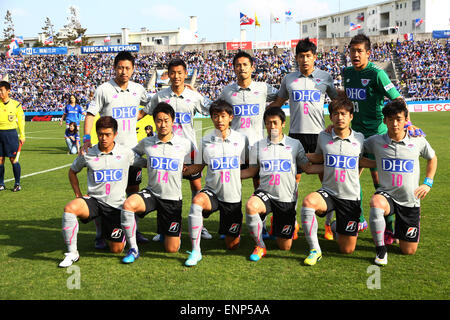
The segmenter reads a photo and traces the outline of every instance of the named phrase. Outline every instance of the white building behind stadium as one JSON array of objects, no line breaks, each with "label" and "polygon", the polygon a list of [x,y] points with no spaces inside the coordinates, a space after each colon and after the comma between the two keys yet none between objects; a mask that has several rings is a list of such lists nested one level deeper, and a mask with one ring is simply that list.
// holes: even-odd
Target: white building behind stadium
[{"label": "white building behind stadium", "polygon": [[[449,28],[450,8],[450,0],[390,0],[371,5],[313,18],[305,20],[298,21],[300,38],[308,37],[321,39],[328,38],[332,38],[351,37],[359,33],[363,33],[369,36],[380,36],[394,34],[425,33],[430,33],[434,30],[445,30]],[[354,30],[350,30],[350,22],[361,27]],[[416,26],[417,19],[424,21]]]}]

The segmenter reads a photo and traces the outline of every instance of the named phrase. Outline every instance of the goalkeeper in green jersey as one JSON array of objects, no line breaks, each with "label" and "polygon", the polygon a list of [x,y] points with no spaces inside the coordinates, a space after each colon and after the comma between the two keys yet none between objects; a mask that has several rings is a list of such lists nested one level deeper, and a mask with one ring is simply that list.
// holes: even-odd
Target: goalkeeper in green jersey
[{"label": "goalkeeper in green jersey", "polygon": [[[378,134],[386,134],[387,128],[383,121],[383,116],[382,112],[385,97],[391,100],[398,99],[403,99],[389,78],[385,71],[377,66],[369,60],[371,52],[371,43],[369,38],[363,34],[358,34],[352,38],[349,45],[349,49],[352,66],[344,68],[343,73],[343,78],[345,91],[348,97],[354,103],[354,116],[352,122],[352,129],[363,134],[366,139],[371,136]],[[373,167],[371,174],[375,188],[379,186],[379,181],[377,169]],[[423,135],[420,129],[416,128],[409,123],[408,132],[412,135]],[[368,227],[363,214],[361,214],[359,226],[359,230],[363,231]],[[392,232],[392,221],[387,221],[387,229]],[[367,153],[366,157],[373,159],[373,155]]]}]

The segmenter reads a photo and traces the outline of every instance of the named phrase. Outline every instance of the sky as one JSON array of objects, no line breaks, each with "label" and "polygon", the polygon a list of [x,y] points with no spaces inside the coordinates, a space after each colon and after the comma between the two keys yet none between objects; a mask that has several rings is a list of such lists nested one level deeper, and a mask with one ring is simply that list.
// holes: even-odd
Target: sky
[{"label": "sky", "polygon": [[[120,33],[122,28],[127,28],[132,32],[137,32],[144,27],[152,31],[175,30],[179,28],[189,29],[189,16],[197,16],[199,38],[209,42],[220,41],[238,41],[240,37],[239,13],[241,12],[254,19],[255,15],[262,26],[257,28],[253,26],[241,26],[246,30],[246,41],[286,40],[299,38],[299,28],[296,21],[325,15],[377,3],[383,2],[383,0],[223,0],[219,1],[209,0],[167,0],[163,1],[149,0],[134,0],[128,1],[104,0],[0,0],[0,38],[3,38],[3,33],[6,11],[11,10],[16,36],[31,37],[37,37],[38,33],[42,31],[46,17],[50,18],[57,31],[66,24],[70,6],[76,6],[82,27],[87,28],[86,34],[97,34]],[[281,24],[273,24],[270,28],[270,16],[271,12],[281,20]],[[293,20],[288,23],[284,22],[285,11],[292,11]]]}]

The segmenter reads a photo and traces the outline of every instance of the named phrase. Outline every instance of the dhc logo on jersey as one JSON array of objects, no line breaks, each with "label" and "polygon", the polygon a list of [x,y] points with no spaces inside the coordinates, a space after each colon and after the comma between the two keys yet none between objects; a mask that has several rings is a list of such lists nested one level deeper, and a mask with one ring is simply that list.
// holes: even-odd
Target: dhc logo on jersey
[{"label": "dhc logo on jersey", "polygon": [[414,160],[408,159],[390,159],[382,158],[382,170],[384,171],[393,172],[397,172],[412,173],[414,168]]},{"label": "dhc logo on jersey", "polygon": [[113,107],[112,110],[112,114],[113,118],[118,119],[123,119],[136,118],[137,114],[137,107],[135,106],[127,106],[125,107]]},{"label": "dhc logo on jersey", "polygon": [[104,170],[95,170],[93,173],[94,181],[97,183],[120,181],[121,181],[123,176],[123,170],[121,169],[108,169]]},{"label": "dhc logo on jersey", "polygon": [[243,104],[241,105],[233,105],[233,108],[234,116],[255,116],[259,115],[259,104]]},{"label": "dhc logo on jersey", "polygon": [[175,115],[174,123],[177,124],[186,124],[191,123],[191,115],[190,113],[176,112]]},{"label": "dhc logo on jersey", "polygon": [[225,157],[211,158],[210,161],[210,166],[211,170],[235,169],[241,168],[240,167],[239,158],[236,156],[232,156],[234,157]]},{"label": "dhc logo on jersey", "polygon": [[276,159],[272,160],[262,160],[261,163],[261,168],[266,172],[290,172],[291,168],[291,162],[290,160],[282,159]]},{"label": "dhc logo on jersey", "polygon": [[174,159],[161,157],[150,157],[149,161],[150,165],[151,168],[155,169],[173,171],[178,171],[179,165],[179,161],[178,159]]},{"label": "dhc logo on jersey", "polygon": [[320,102],[321,94],[322,93],[318,90],[293,90],[292,93],[292,97],[294,102],[304,101],[313,102]]},{"label": "dhc logo on jersey", "polygon": [[327,154],[326,156],[326,160],[325,164],[327,167],[331,167],[345,169],[355,169],[358,163],[358,157],[353,156],[335,155],[331,154]]},{"label": "dhc logo on jersey", "polygon": [[358,101],[366,100],[366,89],[354,88],[346,88],[346,90],[345,90],[347,95],[350,100],[360,100]]}]

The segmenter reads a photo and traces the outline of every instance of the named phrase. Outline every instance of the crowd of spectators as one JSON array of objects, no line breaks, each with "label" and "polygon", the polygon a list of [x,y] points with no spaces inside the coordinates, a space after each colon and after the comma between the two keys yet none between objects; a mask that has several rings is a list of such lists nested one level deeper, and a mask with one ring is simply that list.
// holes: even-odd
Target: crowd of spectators
[{"label": "crowd of spectators", "polygon": [[[0,75],[7,74],[12,84],[12,96],[22,101],[25,111],[61,111],[67,103],[69,96],[74,93],[82,107],[86,107],[92,97],[96,87],[113,76],[113,64],[114,54],[92,54],[90,55],[76,55],[38,56],[6,58],[4,55],[0,56]],[[412,100],[439,99],[449,99],[449,43],[441,43],[435,40],[426,41],[374,43],[372,47],[371,61],[382,62],[390,61],[397,57],[400,67],[399,81],[393,81],[397,88],[408,98]],[[166,68],[167,63],[174,57],[180,57],[187,63],[190,76],[196,69],[196,90],[213,100],[217,98],[223,87],[236,80],[232,65],[233,53],[220,50],[213,51],[171,52],[136,54],[135,70],[132,80],[147,87],[153,70]],[[276,49],[278,50],[259,50],[254,53],[256,68],[254,75],[255,81],[264,81],[278,88],[284,75],[297,68],[292,50]],[[329,72],[334,78],[336,87],[342,87],[341,69],[350,64],[347,46],[342,52],[336,47],[329,50],[319,50],[316,67]],[[148,88],[150,92],[159,88]]]}]

